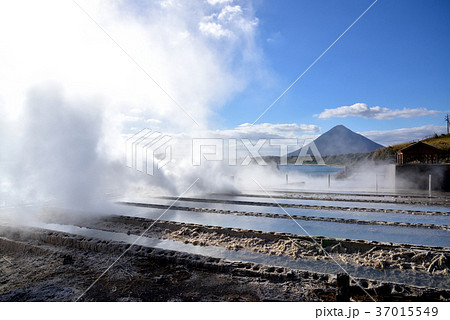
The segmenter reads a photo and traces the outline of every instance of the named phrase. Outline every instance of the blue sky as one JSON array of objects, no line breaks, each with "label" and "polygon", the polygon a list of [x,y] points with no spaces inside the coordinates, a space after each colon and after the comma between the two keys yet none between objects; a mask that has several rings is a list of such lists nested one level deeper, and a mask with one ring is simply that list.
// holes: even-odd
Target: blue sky
[{"label": "blue sky", "polygon": [[[362,103],[372,107],[378,106],[392,110],[424,108],[439,111],[450,111],[450,2],[443,0],[424,1],[402,0],[391,1],[380,0],[364,16],[258,123],[301,123],[318,125],[323,132],[338,124],[343,124],[355,131],[359,132],[417,127],[427,125],[444,126],[444,114],[438,113],[431,115],[405,118],[397,117],[390,119],[374,119],[359,117],[334,117],[323,119],[314,116],[325,110]],[[330,0],[308,1],[268,1],[262,0],[252,6],[258,22],[256,41],[261,50],[262,64],[268,70],[267,77],[255,78],[246,90],[238,94],[217,112],[219,121],[224,128],[233,128],[245,122],[252,122],[374,1],[349,0],[339,1]]]},{"label": "blue sky", "polygon": [[450,2],[446,0],[379,0],[304,76],[300,81],[253,126],[245,125],[254,122],[269,105],[371,4],[374,0],[282,0],[158,0],[77,0],[78,6],[73,2],[51,0],[29,1],[26,13],[17,2],[0,2],[0,36],[4,50],[0,50],[0,119],[21,120],[27,115],[26,101],[29,93],[37,87],[47,88],[51,92],[60,90],[82,113],[95,105],[102,110],[104,127],[113,132],[104,133],[113,140],[122,135],[131,135],[147,127],[172,134],[195,132],[199,129],[215,135],[245,137],[255,139],[267,137],[314,137],[340,123],[382,144],[410,141],[443,132],[445,111],[450,110]]}]

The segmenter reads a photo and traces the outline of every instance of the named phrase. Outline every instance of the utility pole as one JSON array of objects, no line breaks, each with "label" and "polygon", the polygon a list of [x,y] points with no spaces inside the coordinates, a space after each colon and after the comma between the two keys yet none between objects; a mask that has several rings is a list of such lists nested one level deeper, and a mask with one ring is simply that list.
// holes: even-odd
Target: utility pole
[{"label": "utility pole", "polygon": [[448,113],[445,117],[445,120],[447,124],[447,134],[449,134],[450,119],[449,115]]}]

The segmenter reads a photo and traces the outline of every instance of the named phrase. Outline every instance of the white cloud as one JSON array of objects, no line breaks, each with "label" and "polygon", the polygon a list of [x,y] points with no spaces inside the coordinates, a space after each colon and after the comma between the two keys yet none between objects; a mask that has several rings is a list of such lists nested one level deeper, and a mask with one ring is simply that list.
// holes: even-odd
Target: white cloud
[{"label": "white cloud", "polygon": [[120,120],[123,122],[136,122],[141,121],[144,119],[141,117],[137,116],[133,116],[124,114],[120,114]]},{"label": "white cloud", "polygon": [[[249,123],[244,123],[233,129],[219,130],[208,130],[196,131],[192,133],[174,133],[166,132],[166,134],[178,139],[203,138],[208,139],[208,138],[239,139],[249,139],[254,140],[268,138],[302,138],[300,139],[309,138],[313,138],[317,137],[321,130],[318,126],[314,125],[290,123],[291,124],[279,124],[265,123],[253,125]],[[149,119],[151,121],[157,121],[159,120]]]},{"label": "white cloud", "polygon": [[283,36],[282,36],[281,32],[274,32],[276,33],[272,33],[266,40],[267,43],[274,44],[281,42],[283,40]]},{"label": "white cloud", "polygon": [[[315,125],[299,124],[291,123],[293,124],[277,124],[265,123],[254,125],[247,123],[240,125],[233,129],[223,130],[210,130],[196,133],[195,138],[216,139],[224,139],[225,143],[230,139],[235,139],[239,141],[242,139],[248,139],[254,142],[258,141],[260,139],[297,139],[299,145],[302,145],[305,140],[312,140],[318,137],[320,131],[319,127]],[[273,147],[269,147],[269,141],[267,140],[265,146],[264,144],[265,153],[268,154],[273,151]],[[188,139],[186,135],[183,135],[183,139]],[[291,151],[295,149],[293,146]]]},{"label": "white cloud", "polygon": [[222,140],[225,149],[227,151],[229,140],[236,140],[239,155],[246,155],[247,149],[244,147],[243,140],[248,139],[254,144],[261,139],[266,139],[260,150],[262,155],[279,155],[279,146],[270,144],[270,139],[294,139],[294,145],[289,144],[288,148],[289,152],[296,150],[306,143],[310,142],[319,136],[320,129],[317,125],[297,124],[293,123],[289,124],[277,124],[265,123],[254,125],[248,123],[244,123],[233,129],[225,130],[210,130],[200,131],[193,133],[165,133],[172,137],[173,149],[175,153],[182,156],[191,153],[192,139],[205,139],[204,144],[207,145],[212,141],[207,139],[218,139]]},{"label": "white cloud", "polygon": [[384,131],[370,131],[362,132],[361,134],[370,139],[385,146],[414,141],[423,139],[432,136],[436,133],[437,134],[441,134],[446,132],[446,126],[425,125],[420,127],[406,128],[397,129]]},{"label": "white cloud", "polygon": [[244,123],[234,129],[233,131],[242,134],[261,135],[261,137],[268,136],[292,137],[300,133],[316,133],[320,132],[320,128],[316,125],[298,124],[293,123],[289,124],[275,124],[267,123],[257,124],[253,125],[249,123]]},{"label": "white cloud", "polygon": [[323,112],[316,116],[321,119],[324,119],[336,117],[356,117],[371,118],[383,120],[387,120],[397,118],[405,118],[418,117],[437,114],[441,112],[436,110],[431,110],[424,108],[416,108],[412,109],[408,108],[399,109],[391,110],[393,109],[383,108],[378,106],[370,107],[366,104],[362,103],[356,103],[350,106],[344,106],[332,109],[325,109]]},{"label": "white cloud", "polygon": [[146,122],[153,125],[157,125],[161,123],[161,121],[157,119],[154,119],[150,118],[144,121],[146,121]]},{"label": "white cloud", "polygon": [[130,113],[133,114],[141,114],[145,111],[144,110],[143,108],[133,108],[127,111]]},{"label": "white cloud", "polygon": [[249,10],[244,11],[241,6],[237,5],[234,6],[226,5],[218,11],[214,11],[208,16],[204,17],[202,21],[199,24],[199,30],[205,35],[210,36],[216,39],[227,38],[225,39],[237,40],[248,37],[253,37],[255,29],[258,24],[258,19],[254,17]]},{"label": "white cloud", "polygon": [[289,124],[277,124],[265,123],[253,125],[249,123],[244,123],[233,129],[219,130],[209,130],[197,131],[193,133],[175,133],[165,132],[170,136],[177,139],[205,138],[206,139],[210,138],[215,139],[215,138],[230,139],[246,139],[255,140],[269,138],[277,138],[282,139],[286,138],[311,139],[316,138],[319,134],[321,130],[317,125],[297,124],[293,123]]},{"label": "white cloud", "polygon": [[224,7],[217,17],[219,19],[217,20],[228,22],[241,17],[243,12],[242,11],[241,7],[238,5],[234,6],[230,6],[228,5]]},{"label": "white cloud", "polygon": [[207,0],[208,3],[212,5],[221,4],[227,3],[231,3],[234,1],[232,0]]},{"label": "white cloud", "polygon": [[199,30],[203,33],[211,36],[218,39],[223,37],[228,38],[232,38],[233,34],[230,30],[224,29],[224,27],[220,24],[213,22],[200,22],[199,26]]}]

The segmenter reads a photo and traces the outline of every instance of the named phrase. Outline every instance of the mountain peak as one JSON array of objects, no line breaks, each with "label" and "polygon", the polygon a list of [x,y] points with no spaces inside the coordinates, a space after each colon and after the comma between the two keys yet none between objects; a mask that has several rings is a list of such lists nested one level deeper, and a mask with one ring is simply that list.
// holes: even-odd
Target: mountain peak
[{"label": "mountain peak", "polygon": [[343,125],[337,125],[335,126],[327,132],[329,132],[335,130],[345,130],[354,132]]},{"label": "mountain peak", "polygon": [[[314,143],[322,156],[335,155],[359,153],[366,153],[371,152],[383,147],[383,146],[359,134],[354,132],[343,125],[337,125],[314,140]],[[298,156],[300,149],[289,154],[289,156]]]}]

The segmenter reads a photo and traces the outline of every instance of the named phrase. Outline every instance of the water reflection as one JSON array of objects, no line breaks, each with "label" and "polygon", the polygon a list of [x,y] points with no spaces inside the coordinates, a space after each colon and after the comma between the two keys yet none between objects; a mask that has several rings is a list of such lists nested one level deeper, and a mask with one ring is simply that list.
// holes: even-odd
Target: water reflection
[{"label": "water reflection", "polygon": [[[296,220],[310,235],[340,238],[345,238],[398,243],[405,243],[423,245],[450,247],[450,231],[430,229],[426,229],[372,225],[367,225],[349,224],[330,222],[314,221]],[[163,216],[161,220],[217,226],[289,233],[306,235],[305,231],[290,219],[279,219],[249,216],[239,216],[224,214],[209,213],[185,211],[169,210]],[[152,219],[156,219],[166,210],[162,209],[153,209],[124,206],[120,214],[124,215],[140,217]]]},{"label": "water reflection", "polygon": [[[183,206],[193,208],[209,208],[225,210],[258,212],[267,213],[272,213],[285,215],[287,212],[294,215],[311,216],[348,219],[384,221],[395,222],[417,223],[446,225],[450,225],[450,216],[416,215],[392,213],[374,212],[364,212],[356,210],[349,211],[339,210],[306,209],[296,208],[284,208],[269,206],[260,206],[242,205],[218,203],[201,202],[183,201],[179,200],[174,204],[177,206]],[[160,199],[154,198],[156,199],[126,199],[126,201],[143,203],[147,203],[169,205],[173,204],[174,200]]]}]

